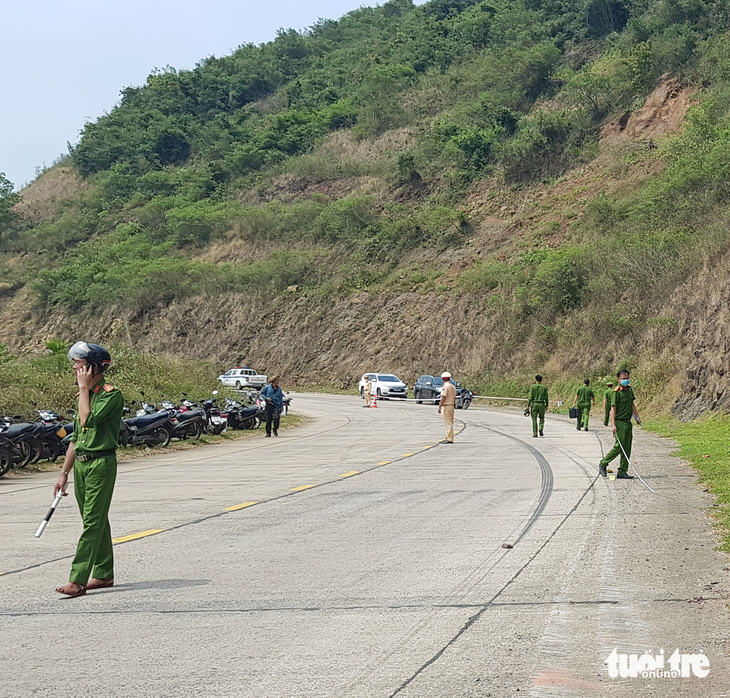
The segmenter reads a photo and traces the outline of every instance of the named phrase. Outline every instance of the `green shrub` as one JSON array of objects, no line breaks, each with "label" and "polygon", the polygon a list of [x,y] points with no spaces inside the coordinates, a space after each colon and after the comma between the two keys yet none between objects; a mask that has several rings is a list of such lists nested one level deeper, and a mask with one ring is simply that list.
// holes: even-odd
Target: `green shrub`
[{"label": "green shrub", "polygon": [[533,308],[546,310],[561,313],[578,307],[584,302],[586,285],[588,280],[589,271],[584,252],[578,248],[565,247],[558,250],[550,251],[538,266],[530,283],[530,303]]},{"label": "green shrub", "polygon": [[65,354],[68,348],[68,345],[64,340],[52,339],[51,340],[45,341],[44,344],[48,352],[52,355],[61,354]]}]

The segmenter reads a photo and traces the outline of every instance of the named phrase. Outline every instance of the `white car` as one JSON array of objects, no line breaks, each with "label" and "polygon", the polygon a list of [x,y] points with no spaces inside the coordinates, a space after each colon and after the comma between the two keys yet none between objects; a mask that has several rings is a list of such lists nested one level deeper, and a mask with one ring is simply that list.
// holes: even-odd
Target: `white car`
[{"label": "white car", "polygon": [[268,383],[267,376],[258,374],[255,370],[247,367],[236,367],[219,376],[218,379],[222,385],[234,388],[238,390],[245,389],[261,389]]},{"label": "white car", "polygon": [[387,373],[369,373],[363,375],[358,386],[361,397],[364,397],[364,388],[365,378],[369,377],[371,384],[371,394],[386,398],[391,397],[406,398],[408,393],[408,389],[405,383],[400,380],[397,376]]}]

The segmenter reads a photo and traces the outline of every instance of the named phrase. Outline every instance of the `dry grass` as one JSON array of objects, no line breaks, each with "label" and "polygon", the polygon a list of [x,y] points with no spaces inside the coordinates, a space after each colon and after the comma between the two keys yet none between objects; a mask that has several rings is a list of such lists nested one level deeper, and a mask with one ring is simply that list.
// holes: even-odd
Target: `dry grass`
[{"label": "dry grass", "polygon": [[32,224],[36,224],[55,213],[60,203],[64,200],[75,196],[89,186],[72,166],[56,165],[45,171],[35,180],[20,192],[23,200],[17,205],[16,209],[24,220]]},{"label": "dry grass", "polygon": [[396,129],[387,132],[376,138],[358,139],[349,131],[344,130],[331,133],[315,151],[287,161],[286,171],[273,179],[268,185],[239,193],[239,198],[243,203],[258,204],[276,200],[286,202],[306,199],[315,194],[322,194],[331,198],[341,198],[349,196],[370,194],[385,198],[388,190],[386,179],[397,153],[415,146],[415,139],[406,129]]}]

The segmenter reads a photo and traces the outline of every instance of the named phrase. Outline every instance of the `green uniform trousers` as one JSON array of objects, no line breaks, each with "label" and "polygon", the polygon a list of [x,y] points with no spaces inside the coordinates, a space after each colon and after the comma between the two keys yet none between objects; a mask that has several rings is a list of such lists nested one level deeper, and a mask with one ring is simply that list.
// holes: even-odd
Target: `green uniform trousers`
[{"label": "green uniform trousers", "polygon": [[[601,461],[602,465],[606,466],[620,454],[620,458],[619,473],[625,473],[628,471],[629,463],[628,459],[631,455],[632,439],[632,422],[620,420],[616,419],[616,425],[617,431],[615,436],[616,440],[614,446],[604,457]],[[621,450],[621,445],[626,454]]]},{"label": "green uniform trousers", "polygon": [[604,426],[608,426],[610,422],[611,405],[609,400],[607,403],[605,409],[604,422]]},{"label": "green uniform trousers", "polygon": [[540,421],[539,428],[541,431],[544,427],[546,407],[546,405],[534,404],[530,407],[530,411],[532,419],[533,435],[537,437],[538,431],[538,417]]},{"label": "green uniform trousers", "polygon": [[584,404],[578,403],[577,406],[578,412],[577,425],[576,429],[586,428],[588,427],[589,419],[589,415],[591,407],[591,403]]},{"label": "green uniform trousers", "polygon": [[76,460],[74,466],[74,488],[83,523],[83,529],[71,567],[70,581],[86,585],[93,572],[94,577],[100,579],[109,579],[114,578],[112,541],[108,515],[117,473],[117,462],[116,455],[111,455],[84,462]]}]

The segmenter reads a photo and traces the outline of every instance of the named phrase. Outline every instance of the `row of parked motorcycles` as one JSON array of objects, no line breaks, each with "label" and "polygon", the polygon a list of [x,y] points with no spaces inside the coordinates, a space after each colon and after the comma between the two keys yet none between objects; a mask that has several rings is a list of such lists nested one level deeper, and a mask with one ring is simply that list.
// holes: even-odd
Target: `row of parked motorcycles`
[{"label": "row of parked motorcycles", "polygon": [[[140,445],[148,447],[166,447],[172,439],[199,439],[203,433],[218,435],[227,430],[256,429],[262,421],[266,403],[256,391],[242,393],[240,400],[225,398],[225,408],[218,405],[218,391],[214,390],[210,398],[194,403],[184,393],[180,404],[164,399],[157,405],[146,400],[142,391],[140,403],[133,401],[124,410],[126,415],[135,412],[133,416],[124,416],[120,427],[119,442],[121,447]],[[21,421],[22,417],[0,417],[0,478],[12,468],[22,468],[42,460],[53,462],[65,454],[73,432],[73,422],[52,410],[36,410],[38,417],[34,422]],[[292,398],[286,397],[285,409],[287,412]],[[74,415],[76,410],[67,410],[67,414]]]}]

